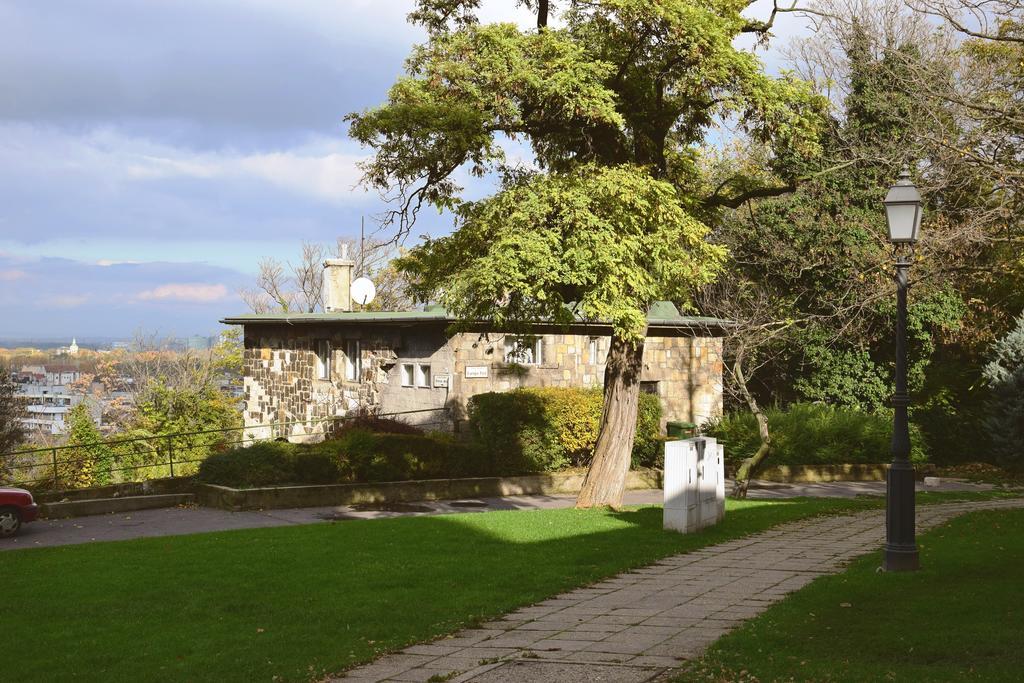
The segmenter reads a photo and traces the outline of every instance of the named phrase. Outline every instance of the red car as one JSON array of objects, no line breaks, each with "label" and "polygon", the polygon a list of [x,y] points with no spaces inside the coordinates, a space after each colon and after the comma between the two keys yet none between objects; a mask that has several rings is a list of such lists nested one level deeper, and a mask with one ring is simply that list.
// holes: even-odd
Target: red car
[{"label": "red car", "polygon": [[38,506],[34,501],[31,493],[27,490],[16,488],[0,488],[0,537],[6,537],[14,535],[23,523],[35,521],[38,516]]}]

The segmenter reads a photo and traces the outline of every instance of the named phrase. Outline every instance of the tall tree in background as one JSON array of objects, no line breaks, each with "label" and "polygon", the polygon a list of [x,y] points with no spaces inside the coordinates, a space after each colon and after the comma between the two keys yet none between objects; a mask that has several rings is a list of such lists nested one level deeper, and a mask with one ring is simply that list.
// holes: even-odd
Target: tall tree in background
[{"label": "tall tree in background", "polygon": [[[735,494],[742,497],[751,476],[771,455],[771,430],[761,405],[803,400],[821,401],[867,410],[885,410],[891,387],[891,333],[893,320],[890,248],[881,200],[902,167],[933,158],[936,150],[926,137],[951,123],[905,89],[911,74],[931,69],[935,78],[950,77],[949,51],[930,26],[895,6],[881,9],[857,2],[831,5],[814,38],[794,49],[798,69],[830,95],[834,111],[821,137],[822,154],[812,159],[792,159],[793,173],[807,178],[795,192],[783,197],[757,199],[725,217],[715,235],[730,250],[730,281],[707,288],[700,299],[705,312],[737,321],[726,358],[727,386],[758,420],[761,446],[741,462]],[[929,210],[911,317],[914,380],[918,387],[938,338],[959,327],[965,310],[963,298],[948,281],[933,277],[952,243],[936,229],[935,210]],[[755,146],[746,146],[724,156],[716,173],[727,177],[762,154]]]},{"label": "tall tree in background", "polygon": [[[765,40],[772,23],[742,17],[746,1],[623,0],[522,3],[537,14],[537,30],[522,30],[511,24],[481,25],[473,15],[479,0],[421,0],[410,18],[428,28],[429,42],[415,48],[407,63],[407,74],[394,85],[384,106],[351,116],[351,136],[374,149],[363,180],[396,205],[383,219],[406,236],[424,204],[455,214],[456,230],[451,237],[428,241],[400,261],[420,298],[437,297],[467,324],[484,321],[499,329],[528,330],[533,321],[606,320],[614,325],[605,378],[605,401],[597,447],[577,505],[620,505],[629,464],[648,305],[664,296],[690,307],[694,289],[715,277],[723,254],[703,239],[724,208],[739,206],[750,198],[788,193],[799,179],[776,160],[815,154],[822,103],[805,83],[792,77],[770,78],[755,55],[734,48],[735,38],[747,31]],[[728,118],[770,150],[763,165],[711,185],[704,174],[698,149],[716,120]],[[497,193],[479,201],[466,201],[456,179],[460,169],[497,179]],[[533,166],[508,165],[503,147],[508,141],[528,143],[535,157]]]},{"label": "tall tree in background", "polygon": [[[16,387],[7,368],[0,368],[0,453],[6,453],[15,450],[23,441],[25,437],[25,431],[19,419],[23,408],[16,394]],[[9,464],[4,458],[0,457],[0,482],[10,477]]]}]

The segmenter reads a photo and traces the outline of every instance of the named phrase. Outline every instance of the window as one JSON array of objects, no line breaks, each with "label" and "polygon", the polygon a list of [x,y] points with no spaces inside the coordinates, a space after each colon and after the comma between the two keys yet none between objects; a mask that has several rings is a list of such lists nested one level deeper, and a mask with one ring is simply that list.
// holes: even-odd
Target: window
[{"label": "window", "polygon": [[331,375],[331,346],[329,340],[319,340],[316,344],[316,366],[315,371],[317,379],[330,379]]},{"label": "window", "polygon": [[659,395],[659,381],[640,381],[640,392],[642,393],[654,395]]},{"label": "window", "polygon": [[506,363],[515,363],[523,365],[541,365],[543,362],[543,346],[541,338],[536,338],[532,341],[528,338],[514,337],[506,336],[504,341],[505,349],[504,359]]},{"label": "window", "polygon": [[429,364],[421,364],[416,366],[416,385],[419,387],[429,388],[431,384],[431,368]]},{"label": "window", "polygon": [[410,363],[410,364],[401,364],[401,382],[403,387],[410,387],[414,386],[415,365]]},{"label": "window", "polygon": [[345,348],[345,376],[346,380],[356,382],[360,381],[361,373],[361,357],[360,342],[357,340],[347,340]]},{"label": "window", "polygon": [[603,360],[598,356],[599,350],[598,337],[590,337],[589,340],[588,354],[589,362],[592,364],[600,364]]}]

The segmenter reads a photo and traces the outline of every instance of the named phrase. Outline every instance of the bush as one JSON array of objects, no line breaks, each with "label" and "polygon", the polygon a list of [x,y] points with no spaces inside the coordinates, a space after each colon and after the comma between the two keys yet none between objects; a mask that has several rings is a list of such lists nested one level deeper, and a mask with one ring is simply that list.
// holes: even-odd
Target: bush
[{"label": "bush", "polygon": [[[600,389],[552,388],[525,388],[509,392],[480,394],[471,398],[469,403],[470,431],[474,439],[489,455],[492,470],[498,474],[514,474],[556,471],[569,466],[584,466],[590,461],[597,438],[603,399]],[[636,442],[633,453],[633,465],[655,465],[658,457],[661,411],[660,402],[656,396],[641,393]]]},{"label": "bush", "polygon": [[662,407],[659,399],[656,395],[642,393],[639,400],[637,424],[634,445],[632,453],[632,467],[652,467],[663,468],[664,462],[664,437],[661,432]]},{"label": "bush", "polygon": [[[773,448],[765,465],[869,464],[884,463],[890,461],[890,444],[892,429],[892,417],[884,414],[869,413],[850,408],[833,407],[821,404],[797,403],[785,409],[774,408],[766,410]],[[703,428],[705,433],[718,439],[725,447],[726,462],[737,463],[755,453],[760,443],[756,421],[752,414],[746,411],[731,414],[710,423]],[[912,424],[911,431],[912,450],[911,459],[915,462],[925,462],[927,458],[920,430]]]},{"label": "bush", "polygon": [[239,487],[257,487],[290,482],[296,480],[292,458],[298,446],[285,442],[260,442],[247,447],[236,448],[220,453],[213,454],[201,463],[197,475],[199,480],[207,483]]},{"label": "bush", "polygon": [[288,484],[331,484],[345,481],[370,482],[490,475],[488,464],[479,457],[478,451],[446,434],[388,434],[353,428],[344,431],[335,438],[316,444],[292,444],[284,442],[263,442],[252,446],[237,448],[211,456],[201,464],[197,478],[207,483],[244,488]]},{"label": "bush", "polygon": [[362,429],[350,429],[335,439],[320,444],[322,449],[330,449],[346,479],[364,482],[446,478],[490,474],[489,467],[476,456],[473,449],[456,441],[452,436],[435,433],[427,435],[377,433]]},{"label": "bush", "polygon": [[399,419],[382,417],[371,415],[361,415],[353,418],[343,418],[338,421],[335,433],[328,438],[336,438],[348,430],[356,429],[378,433],[414,435],[424,435],[424,430]]},{"label": "bush", "polygon": [[342,473],[338,459],[330,453],[306,447],[299,447],[291,456],[291,473],[295,483],[310,484],[329,484],[338,483],[342,478]]}]

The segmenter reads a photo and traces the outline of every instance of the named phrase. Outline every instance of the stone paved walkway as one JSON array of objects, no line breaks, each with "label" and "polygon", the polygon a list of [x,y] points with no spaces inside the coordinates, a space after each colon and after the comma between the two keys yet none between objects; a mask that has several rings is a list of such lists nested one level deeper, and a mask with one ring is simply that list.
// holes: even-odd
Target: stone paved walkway
[{"label": "stone paved walkway", "polygon": [[[656,563],[515,611],[502,619],[384,657],[334,680],[343,683],[390,681],[509,682],[566,683],[579,680],[627,683],[667,679],[680,662],[697,656],[721,635],[822,575],[837,572],[854,557],[877,550],[884,542],[884,510],[853,515],[812,519],[780,526],[750,537],[667,558]],[[929,529],[968,511],[1024,507],[1024,499],[918,506],[918,530]]]}]

